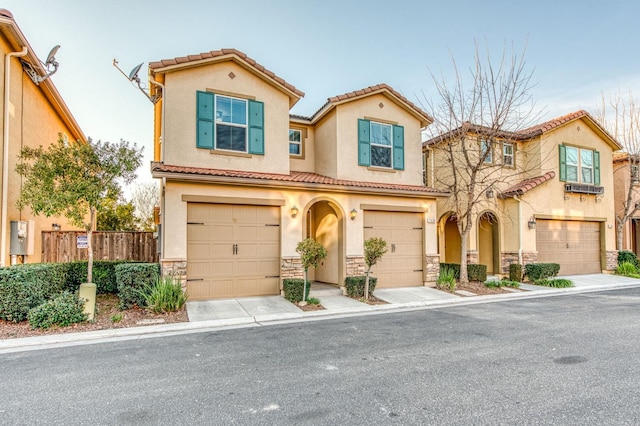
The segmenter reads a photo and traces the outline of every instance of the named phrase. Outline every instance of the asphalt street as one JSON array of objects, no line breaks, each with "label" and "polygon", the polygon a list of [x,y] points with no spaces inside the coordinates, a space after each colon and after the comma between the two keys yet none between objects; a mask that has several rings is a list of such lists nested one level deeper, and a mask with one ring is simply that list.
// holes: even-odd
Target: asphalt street
[{"label": "asphalt street", "polygon": [[246,328],[2,354],[0,358],[2,393],[0,400],[0,424],[137,424],[249,424],[264,425],[479,424],[640,425],[640,387],[640,288],[618,290],[355,317]]}]

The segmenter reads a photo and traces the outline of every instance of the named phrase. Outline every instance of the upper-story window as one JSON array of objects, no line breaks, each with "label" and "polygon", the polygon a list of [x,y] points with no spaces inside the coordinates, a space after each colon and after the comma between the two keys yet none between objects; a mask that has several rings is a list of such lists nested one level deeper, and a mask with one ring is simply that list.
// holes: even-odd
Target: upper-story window
[{"label": "upper-story window", "polygon": [[211,92],[197,91],[197,125],[196,146],[200,148],[254,154],[264,154],[264,104],[258,101],[225,95],[218,95]]},{"label": "upper-story window", "polygon": [[248,110],[247,105],[247,100],[228,97],[226,96],[215,96],[215,115],[216,127],[215,148],[234,151],[247,152],[247,114]]},{"label": "upper-story window", "polygon": [[385,168],[397,170],[404,170],[404,127],[365,119],[358,119],[358,165]]},{"label": "upper-story window", "polygon": [[302,156],[302,134],[301,130],[293,129],[289,129],[289,154],[292,156]]},{"label": "upper-story window", "polygon": [[571,146],[559,145],[560,159],[560,180],[563,181],[596,185],[600,185],[600,165],[599,152],[593,150],[574,147]]},{"label": "upper-story window", "polygon": [[504,165],[513,167],[515,164],[514,151],[514,147],[513,143],[510,143],[504,142],[502,146],[503,156],[503,163]]},{"label": "upper-story window", "polygon": [[480,145],[480,154],[482,159],[483,157],[483,162],[488,164],[492,164],[493,162],[493,156],[492,145],[490,141],[485,140],[481,140]]},{"label": "upper-story window", "polygon": [[429,150],[425,150],[422,154],[422,167],[423,185],[428,186],[429,184],[428,174],[429,172],[428,161],[429,163],[430,152]]}]

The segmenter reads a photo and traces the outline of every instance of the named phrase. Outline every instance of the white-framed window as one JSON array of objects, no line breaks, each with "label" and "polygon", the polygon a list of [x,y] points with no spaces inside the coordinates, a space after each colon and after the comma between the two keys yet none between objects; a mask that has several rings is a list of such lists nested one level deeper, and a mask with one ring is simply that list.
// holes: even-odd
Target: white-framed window
[{"label": "white-framed window", "polygon": [[569,182],[577,182],[587,184],[594,184],[594,153],[592,150],[582,149],[576,147],[566,146],[566,180]]},{"label": "white-framed window", "polygon": [[385,124],[371,121],[370,128],[371,166],[389,168],[393,168],[392,141],[393,128],[390,124]]},{"label": "white-framed window", "polygon": [[483,162],[488,164],[492,164],[493,162],[493,156],[492,145],[490,141],[485,140],[481,140],[480,145],[480,152],[481,158],[484,158]]},{"label": "white-framed window", "polygon": [[248,131],[247,127],[248,117],[248,113],[247,100],[225,96],[217,95],[215,98],[215,149],[232,151],[247,152],[247,135]]},{"label": "white-framed window", "polygon": [[293,129],[289,129],[289,154],[292,156],[302,156],[302,134],[301,130]]},{"label": "white-framed window", "polygon": [[513,167],[515,164],[514,151],[514,147],[513,143],[507,143],[505,142],[502,149],[503,153],[503,163],[504,165]]}]

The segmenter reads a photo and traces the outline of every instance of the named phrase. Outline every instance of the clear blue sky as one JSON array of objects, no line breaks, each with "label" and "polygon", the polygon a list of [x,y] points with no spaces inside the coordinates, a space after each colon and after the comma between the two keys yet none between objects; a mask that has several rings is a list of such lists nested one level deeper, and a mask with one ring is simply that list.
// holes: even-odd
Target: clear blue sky
[{"label": "clear blue sky", "polygon": [[492,54],[499,54],[506,45],[519,53],[526,47],[527,68],[533,71],[533,97],[548,119],[580,109],[592,109],[603,93],[637,88],[640,81],[640,3],[636,1],[549,1],[523,2],[511,0],[420,1],[290,0],[179,1],[67,0],[5,0],[0,6],[9,9],[38,56],[43,60],[54,45],[62,45],[56,57],[61,67],[52,78],[85,133],[95,139],[115,141],[124,139],[145,147],[145,163],[139,174],[140,180],[151,181],[148,164],[152,157],[152,104],[111,65],[115,57],[126,72],[141,62],[146,62],[140,76],[146,76],[147,62],[224,48],[239,49],[304,92],[306,96],[294,107],[293,113],[311,116],[329,97],[380,83],[387,83],[419,105],[435,95],[433,81],[429,73],[451,75],[453,57],[461,69],[466,69],[473,61],[475,40],[487,41]]}]

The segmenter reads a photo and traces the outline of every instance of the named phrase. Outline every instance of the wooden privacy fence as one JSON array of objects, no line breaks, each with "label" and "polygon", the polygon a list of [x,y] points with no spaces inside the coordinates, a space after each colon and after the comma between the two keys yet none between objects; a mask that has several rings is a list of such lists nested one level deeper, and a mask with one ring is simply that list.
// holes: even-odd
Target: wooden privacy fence
[{"label": "wooden privacy fence", "polygon": [[[153,263],[158,262],[157,244],[158,240],[153,237],[153,232],[128,232],[94,231],[92,240],[94,260],[129,260]],[[66,262],[88,259],[88,248],[78,248],[78,236],[87,236],[85,231],[42,231],[42,262]]]}]

